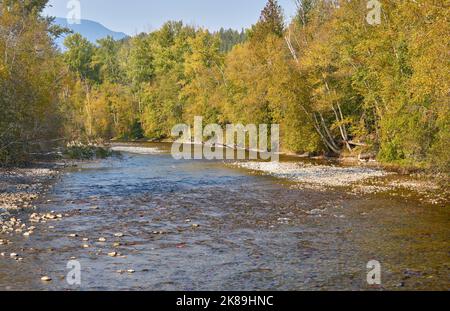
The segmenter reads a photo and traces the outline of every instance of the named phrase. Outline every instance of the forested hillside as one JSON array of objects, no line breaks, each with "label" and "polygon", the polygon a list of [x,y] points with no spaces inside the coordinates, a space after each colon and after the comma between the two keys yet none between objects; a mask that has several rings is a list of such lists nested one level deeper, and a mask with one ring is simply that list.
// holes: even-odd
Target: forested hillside
[{"label": "forested hillside", "polygon": [[63,30],[39,16],[47,0],[2,0],[0,4],[0,162],[4,164],[28,161],[33,153],[46,151],[50,142],[75,140],[84,142],[117,138],[132,139],[145,137],[151,139],[168,138],[173,124],[192,123],[194,116],[203,116],[206,123],[218,123],[224,126],[229,123],[280,123],[282,149],[286,151],[343,154],[375,153],[381,162],[430,167],[448,171],[450,164],[448,148],[450,141],[449,64],[450,14],[449,3],[445,0],[382,0],[382,20],[378,26],[366,23],[367,1],[298,0],[298,14],[288,25],[276,0],[269,0],[256,24],[245,32],[222,31],[214,33],[177,22],[169,22],[156,31],[117,41],[109,37],[94,44],[75,33],[65,39],[67,51],[60,55],[52,42]]}]

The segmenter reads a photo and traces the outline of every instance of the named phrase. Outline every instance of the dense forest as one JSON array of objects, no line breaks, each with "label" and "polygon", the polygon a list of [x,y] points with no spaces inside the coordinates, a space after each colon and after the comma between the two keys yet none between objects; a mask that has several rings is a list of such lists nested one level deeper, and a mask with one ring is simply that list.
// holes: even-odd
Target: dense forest
[{"label": "dense forest", "polygon": [[280,124],[282,150],[299,153],[324,153],[338,155],[368,153],[376,154],[379,162],[420,166],[449,171],[450,159],[448,148],[450,141],[449,65],[450,7],[448,0],[382,0],[381,24],[367,24],[367,0],[297,0],[298,13],[288,24],[276,0],[269,0],[259,19],[251,28],[244,31],[221,30],[215,33],[175,21],[167,22],[159,30],[116,41],[108,37],[93,44],[78,34],[71,34],[64,40],[67,50],[63,53],[57,50],[53,40],[67,31],[54,25],[52,19],[41,17],[48,0],[2,0],[0,6],[0,164],[15,164],[29,160],[34,153],[45,152],[52,146],[74,141],[89,142],[117,139],[160,139],[169,137],[172,126],[179,123],[192,123],[195,116],[203,116],[206,123]]}]

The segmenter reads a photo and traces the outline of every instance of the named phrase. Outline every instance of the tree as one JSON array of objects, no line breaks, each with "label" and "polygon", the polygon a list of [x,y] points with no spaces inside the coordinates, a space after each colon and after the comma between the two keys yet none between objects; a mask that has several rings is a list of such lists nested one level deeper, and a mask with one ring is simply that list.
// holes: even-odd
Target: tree
[{"label": "tree", "polygon": [[220,40],[220,52],[225,53],[227,53],[232,50],[232,48],[238,44],[245,42],[247,38],[246,33],[243,28],[241,32],[231,29],[226,29],[222,28],[217,32],[213,34],[217,36],[218,36]]},{"label": "tree", "polygon": [[119,62],[118,56],[120,47],[120,43],[115,41],[111,36],[105,38],[97,41],[98,47],[95,52],[92,58],[92,62],[91,67],[99,69],[99,75],[100,81],[104,82],[113,83],[118,83],[124,80],[124,75],[121,69]]},{"label": "tree", "polygon": [[259,21],[252,28],[249,33],[249,37],[253,43],[257,43],[263,41],[267,36],[272,35],[279,37],[282,37],[284,32],[284,18],[283,11],[281,7],[276,0],[268,0],[267,4],[262,11]]},{"label": "tree", "polygon": [[[129,49],[129,55],[127,55],[126,61],[123,65],[128,78],[128,79],[134,87],[138,87],[142,83],[146,83],[152,81],[155,75],[153,50],[152,49],[151,36],[142,34],[138,36],[133,38],[132,38],[128,46],[125,47]],[[121,56],[124,56],[123,52]]]},{"label": "tree", "polygon": [[295,0],[295,2],[297,6],[297,14],[295,20],[299,25],[303,27],[307,26],[310,21],[312,17],[313,10],[314,10],[316,6],[318,1],[316,0]]},{"label": "tree", "polygon": [[47,1],[1,1],[0,6],[0,56],[0,91],[2,95],[0,99],[0,165],[9,164],[19,164],[30,159],[30,154],[46,151],[61,134],[61,125],[60,110],[58,105],[60,93],[62,88],[61,82],[64,75],[64,68],[51,41],[50,25],[48,21],[39,16]]},{"label": "tree", "polygon": [[82,81],[89,80],[94,81],[98,81],[98,67],[93,62],[94,55],[96,50],[95,46],[91,43],[85,38],[83,38],[80,34],[76,33],[67,37],[64,42],[64,44],[67,50],[64,54],[64,59],[70,70],[76,73]]},{"label": "tree", "polygon": [[185,69],[184,73],[185,77],[185,84],[181,92],[180,97],[185,104],[183,116],[184,120],[189,124],[193,121],[195,116],[202,115],[206,123],[217,123],[221,119],[219,105],[221,100],[218,96],[218,90],[224,83],[224,71],[223,56],[220,52],[220,42],[218,37],[211,34],[208,31],[200,29],[197,32],[195,37],[189,39],[190,52],[185,56]]}]

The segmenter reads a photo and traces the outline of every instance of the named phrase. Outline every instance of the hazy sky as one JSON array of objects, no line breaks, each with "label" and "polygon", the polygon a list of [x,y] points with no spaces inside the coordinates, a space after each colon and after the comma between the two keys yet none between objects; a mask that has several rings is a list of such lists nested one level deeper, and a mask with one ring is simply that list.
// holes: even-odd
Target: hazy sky
[{"label": "hazy sky", "polygon": [[[131,35],[144,31],[156,30],[167,20],[182,20],[189,24],[205,27],[211,30],[216,30],[221,27],[239,29],[249,26],[257,21],[261,11],[267,0],[80,0],[81,6],[81,18],[94,20],[115,31],[121,31]],[[66,17],[69,11],[66,7],[70,0],[50,0],[49,4],[53,6],[47,8],[46,14],[58,17]],[[295,5],[294,0],[279,0],[288,19],[295,13]]]}]

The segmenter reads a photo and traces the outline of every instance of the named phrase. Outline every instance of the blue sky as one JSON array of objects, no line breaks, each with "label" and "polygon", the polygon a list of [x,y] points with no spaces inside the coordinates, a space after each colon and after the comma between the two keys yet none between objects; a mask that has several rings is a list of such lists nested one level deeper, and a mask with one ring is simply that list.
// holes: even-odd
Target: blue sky
[{"label": "blue sky", "polygon": [[[143,31],[147,32],[158,28],[167,20],[182,20],[188,24],[205,27],[211,30],[216,30],[221,27],[239,29],[249,26],[257,21],[261,11],[267,0],[124,0],[80,0],[81,6],[81,18],[94,20],[115,31],[120,31],[132,35]],[[68,13],[67,5],[70,0],[50,0],[49,4],[53,6],[46,9],[45,14],[58,17],[66,17]],[[295,5],[294,0],[278,0],[285,12],[287,19],[295,13]]]}]

